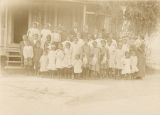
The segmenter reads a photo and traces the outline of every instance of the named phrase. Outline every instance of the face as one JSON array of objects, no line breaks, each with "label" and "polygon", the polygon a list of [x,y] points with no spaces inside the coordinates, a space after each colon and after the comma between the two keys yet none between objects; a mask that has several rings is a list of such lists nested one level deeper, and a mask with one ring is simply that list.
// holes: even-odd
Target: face
[{"label": "face", "polygon": [[47,41],[50,42],[51,40],[51,36],[49,34],[47,37]]},{"label": "face", "polygon": [[63,49],[63,45],[61,44],[59,44],[58,47],[59,49]]},{"label": "face", "polygon": [[69,49],[70,47],[70,43],[66,43],[66,48]]}]

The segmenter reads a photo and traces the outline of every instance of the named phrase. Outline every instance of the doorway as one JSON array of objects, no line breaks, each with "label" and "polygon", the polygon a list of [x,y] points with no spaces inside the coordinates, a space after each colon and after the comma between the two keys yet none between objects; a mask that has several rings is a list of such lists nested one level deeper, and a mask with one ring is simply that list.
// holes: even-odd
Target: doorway
[{"label": "doorway", "polygon": [[22,38],[23,34],[26,34],[28,29],[28,10],[25,8],[16,8],[18,9],[14,9],[13,13],[13,17],[14,29],[14,37],[13,42],[16,43],[20,43],[21,40],[22,42]]}]

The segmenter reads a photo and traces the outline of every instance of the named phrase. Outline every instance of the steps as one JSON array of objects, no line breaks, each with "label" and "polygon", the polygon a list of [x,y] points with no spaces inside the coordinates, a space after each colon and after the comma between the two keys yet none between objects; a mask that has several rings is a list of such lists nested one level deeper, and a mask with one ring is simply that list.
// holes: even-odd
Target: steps
[{"label": "steps", "polygon": [[8,48],[6,50],[7,56],[6,54],[7,58],[5,69],[23,69],[24,68],[23,65],[23,60],[20,53],[20,49],[19,48],[15,48],[12,47]]}]

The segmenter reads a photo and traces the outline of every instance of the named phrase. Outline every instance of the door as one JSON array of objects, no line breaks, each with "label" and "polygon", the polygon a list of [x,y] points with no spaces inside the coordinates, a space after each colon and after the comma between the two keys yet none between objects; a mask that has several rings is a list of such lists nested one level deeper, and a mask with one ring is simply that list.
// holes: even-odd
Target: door
[{"label": "door", "polygon": [[14,25],[14,37],[13,42],[16,43],[20,43],[21,40],[22,42],[22,38],[23,34],[26,34],[27,33],[28,25],[28,10],[23,8],[18,8],[20,9],[15,9],[13,14],[14,22],[13,21]]}]

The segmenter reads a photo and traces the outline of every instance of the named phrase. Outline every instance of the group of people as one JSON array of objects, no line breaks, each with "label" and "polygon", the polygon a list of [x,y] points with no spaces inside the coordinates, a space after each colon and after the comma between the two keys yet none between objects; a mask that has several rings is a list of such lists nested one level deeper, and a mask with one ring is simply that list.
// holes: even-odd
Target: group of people
[{"label": "group of people", "polygon": [[120,38],[116,38],[112,33],[106,33],[103,31],[97,31],[94,33],[90,33],[87,31],[79,32],[77,27],[73,27],[73,31],[66,33],[60,27],[56,27],[52,30],[50,24],[46,24],[42,30],[38,29],[37,25],[38,24],[34,23],[32,28],[29,28],[27,34],[23,35],[23,40],[20,45],[21,53],[26,71],[27,73],[33,70],[36,75],[43,75],[51,77],[78,79],[88,79],[107,78],[124,79],[128,79],[143,78],[145,74],[145,52],[144,39],[142,36],[129,38],[129,36],[124,36]]}]

